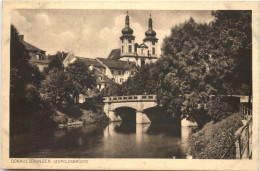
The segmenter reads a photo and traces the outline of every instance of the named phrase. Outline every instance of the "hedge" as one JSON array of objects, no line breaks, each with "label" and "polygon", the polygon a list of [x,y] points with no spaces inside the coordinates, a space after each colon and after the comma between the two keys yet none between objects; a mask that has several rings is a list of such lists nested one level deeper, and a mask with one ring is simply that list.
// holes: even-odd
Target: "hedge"
[{"label": "hedge", "polygon": [[[202,129],[197,132],[190,135],[189,140],[189,147],[190,147],[189,151],[190,155],[194,157],[192,158],[205,159],[220,159],[227,150],[232,143],[235,137],[235,132],[243,125],[241,119],[242,121],[242,115],[239,113],[235,113],[225,119],[214,124],[214,122],[212,121],[206,124]],[[233,149],[227,157],[228,158],[235,158],[235,152]]]}]

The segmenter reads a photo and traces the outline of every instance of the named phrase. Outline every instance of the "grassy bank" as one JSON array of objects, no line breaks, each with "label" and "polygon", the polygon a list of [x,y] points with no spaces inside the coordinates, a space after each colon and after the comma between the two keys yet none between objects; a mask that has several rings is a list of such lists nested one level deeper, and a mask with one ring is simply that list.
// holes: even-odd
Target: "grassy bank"
[{"label": "grassy bank", "polygon": [[63,110],[56,110],[54,116],[53,114],[53,119],[56,124],[66,124],[68,120],[69,122],[82,121],[87,124],[105,124],[109,122],[109,119],[103,111],[102,106],[103,105],[97,104],[94,105],[90,103],[84,103],[82,104],[76,104],[70,107]]},{"label": "grassy bank", "polygon": [[[202,129],[195,133],[191,134],[189,138],[190,150],[190,155],[194,157],[192,158],[207,159],[220,159],[223,154],[227,151],[229,147],[232,143],[235,137],[234,138],[235,133],[242,125],[242,115],[239,113],[235,113],[223,120],[216,123],[210,122],[205,125]],[[234,158],[234,152],[231,152],[229,156],[226,158]]]}]

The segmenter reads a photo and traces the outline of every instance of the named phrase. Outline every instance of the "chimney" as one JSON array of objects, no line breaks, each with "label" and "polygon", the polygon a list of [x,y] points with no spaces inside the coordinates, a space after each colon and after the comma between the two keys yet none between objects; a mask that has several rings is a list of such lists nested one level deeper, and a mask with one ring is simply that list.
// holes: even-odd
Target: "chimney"
[{"label": "chimney", "polygon": [[24,41],[24,35],[19,35],[19,39],[20,41]]},{"label": "chimney", "polygon": [[64,57],[64,51],[62,51],[62,60]]}]

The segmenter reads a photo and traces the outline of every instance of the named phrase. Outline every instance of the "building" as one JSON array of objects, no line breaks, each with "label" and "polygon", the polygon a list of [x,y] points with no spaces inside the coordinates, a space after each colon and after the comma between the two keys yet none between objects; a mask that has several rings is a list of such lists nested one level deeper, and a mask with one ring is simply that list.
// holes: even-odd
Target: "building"
[{"label": "building", "polygon": [[46,56],[45,51],[25,41],[24,40],[24,35],[19,35],[19,38],[20,40],[23,44],[27,50],[29,54],[30,58],[29,63],[33,65],[36,65],[39,69],[41,72],[45,69],[43,68],[47,68],[50,61]]},{"label": "building", "polygon": [[72,63],[77,60],[81,60],[82,61],[88,66],[90,70],[93,70],[97,78],[97,88],[100,90],[106,87],[107,85],[112,83],[112,82],[116,83],[121,84],[125,81],[131,76],[135,73],[137,68],[135,62],[116,60],[118,59],[104,58],[99,58],[93,59],[82,57],[74,56],[73,54],[69,54],[64,60],[63,63],[64,67],[66,67],[71,63]]},{"label": "building", "polygon": [[145,33],[145,38],[144,38],[142,43],[141,44],[135,43],[135,37],[133,34],[134,31],[130,28],[130,20],[127,11],[127,15],[125,19],[125,28],[122,29],[122,35],[120,38],[121,44],[120,57],[116,56],[116,53],[118,56],[118,51],[119,50],[115,49],[111,52],[115,51],[112,56],[111,58],[118,59],[124,61],[129,61],[134,62],[138,66],[142,66],[148,63],[155,62],[158,58],[159,54],[158,53],[158,48],[157,46],[158,42],[158,38],[156,38],[156,33],[153,29],[153,24],[151,16],[151,14],[148,23],[148,29]]},{"label": "building", "polygon": [[105,67],[104,73],[105,75],[116,83],[121,84],[124,82],[136,72],[136,65],[134,62],[117,60],[113,59],[103,58],[96,58],[97,61]]}]

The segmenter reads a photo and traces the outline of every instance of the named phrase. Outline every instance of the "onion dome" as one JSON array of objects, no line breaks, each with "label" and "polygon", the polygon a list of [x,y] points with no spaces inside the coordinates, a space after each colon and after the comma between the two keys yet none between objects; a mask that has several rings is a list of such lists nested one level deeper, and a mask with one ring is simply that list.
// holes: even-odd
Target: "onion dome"
[{"label": "onion dome", "polygon": [[148,22],[148,29],[145,33],[145,37],[146,36],[144,40],[144,41],[153,40],[158,40],[156,37],[156,32],[153,30],[152,25],[152,21],[151,14]]},{"label": "onion dome", "polygon": [[125,28],[122,29],[122,32],[123,36],[122,34],[121,39],[126,37],[129,38],[134,38],[133,34],[132,36],[133,32],[133,31],[130,27],[130,20],[128,15],[128,11],[127,10],[127,15],[125,19]]}]

